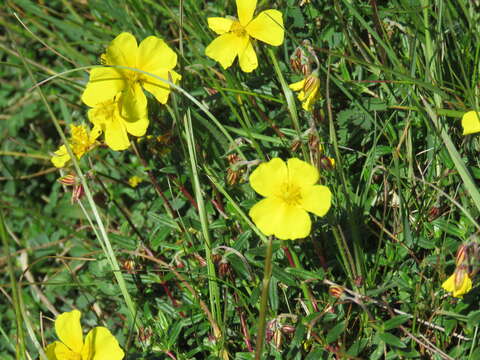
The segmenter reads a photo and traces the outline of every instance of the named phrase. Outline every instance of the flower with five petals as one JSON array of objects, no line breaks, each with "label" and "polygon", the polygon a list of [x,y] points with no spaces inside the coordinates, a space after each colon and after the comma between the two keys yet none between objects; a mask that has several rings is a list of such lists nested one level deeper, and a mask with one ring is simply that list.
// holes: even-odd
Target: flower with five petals
[{"label": "flower with five petals", "polygon": [[[121,116],[131,122],[138,120],[146,113],[147,100],[142,88],[148,91],[163,105],[167,102],[170,91],[170,86],[164,82],[153,77],[133,70],[111,67],[99,67],[91,70],[88,84],[82,96],[82,101],[88,105],[102,103],[110,101],[122,93],[122,98],[120,112]],[[177,55],[163,40],[154,36],[147,37],[138,45],[134,36],[124,31],[110,43],[106,51],[101,57],[103,64],[129,67],[150,73],[166,80],[171,80],[174,84],[182,77],[172,69],[176,66]]]},{"label": "flower with five petals", "polygon": [[80,321],[81,313],[77,310],[63,313],[56,318],[55,323],[55,330],[60,341],[56,341],[49,345],[45,349],[48,360],[120,360],[124,358],[124,352],[120,347],[116,339],[106,327],[96,327],[87,334],[84,342]]},{"label": "flower with five petals", "polygon": [[274,46],[278,46],[282,44],[284,39],[284,30],[282,13],[277,10],[271,9],[260,12],[257,17],[253,18],[257,0],[236,0],[238,19],[215,17],[208,18],[208,25],[214,32],[220,36],[213,40],[206,48],[205,53],[207,56],[219,62],[222,66],[225,69],[231,66],[235,58],[238,56],[241,69],[245,72],[250,72],[258,67],[258,60],[251,39],[253,38]]},{"label": "flower with five petals", "polygon": [[250,184],[254,190],[265,198],[256,204],[250,209],[249,214],[256,226],[267,236],[273,235],[282,240],[303,238],[309,235],[311,231],[311,221],[308,211],[318,216],[324,216],[330,208],[332,195],[328,187],[316,184],[319,178],[318,170],[310,164],[296,158],[289,159],[286,163],[281,158],[274,158],[268,162],[260,164],[252,173],[249,178]]}]

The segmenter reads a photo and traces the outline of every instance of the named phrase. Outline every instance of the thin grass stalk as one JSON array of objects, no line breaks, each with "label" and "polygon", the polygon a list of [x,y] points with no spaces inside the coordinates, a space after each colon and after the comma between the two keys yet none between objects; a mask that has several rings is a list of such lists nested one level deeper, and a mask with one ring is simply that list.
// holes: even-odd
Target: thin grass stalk
[{"label": "thin grass stalk", "polygon": [[3,248],[6,255],[7,269],[10,279],[12,291],[12,299],[14,308],[17,331],[17,340],[15,345],[16,359],[19,360],[24,360],[26,352],[25,337],[23,326],[23,318],[21,308],[19,287],[15,275],[14,267],[12,261],[10,254],[10,248],[9,237],[6,231],[3,214],[0,210],[0,236],[2,240]]},{"label": "thin grass stalk", "polygon": [[[100,237],[98,237],[99,242],[103,244],[106,250],[105,254],[108,260],[113,273],[116,279],[123,297],[128,308],[131,322],[136,324],[136,308],[128,291],[125,280],[121,271],[116,257],[102,220],[85,177],[81,170],[76,157],[73,152],[59,123],[45,96],[41,87],[36,87],[37,90],[41,99],[44,104],[57,131],[66,147],[67,153],[68,153],[85,192],[85,196],[94,215],[95,220],[100,231]],[[24,66],[33,82],[33,83],[37,83],[29,65],[25,60],[23,55],[19,49],[17,49]]]},{"label": "thin grass stalk", "polygon": [[330,140],[333,146],[335,155],[336,167],[335,167],[339,173],[348,208],[349,214],[348,219],[351,230],[353,241],[354,255],[355,261],[353,261],[343,236],[334,228],[333,232],[338,245],[343,244],[339,249],[341,253],[347,250],[347,254],[343,253],[341,255],[348,273],[352,276],[352,284],[355,284],[355,278],[359,275],[365,278],[365,267],[364,260],[362,256],[363,252],[361,247],[357,222],[354,219],[352,215],[353,211],[352,201],[350,199],[350,195],[354,197],[347,184],[347,179],[343,167],[333,117],[329,86],[330,82],[330,56],[328,62],[326,85],[326,101],[329,124],[329,128]]},{"label": "thin grass stalk", "polygon": [[[191,120],[190,111],[189,109],[184,117],[184,125],[190,160],[191,169],[196,201],[197,202],[203,237],[207,263],[207,268],[209,291],[210,311],[219,327],[222,328],[222,323],[220,299],[220,293],[217,281],[214,263],[212,257],[212,249],[210,236],[208,227],[209,225],[206,208],[202,194],[202,190],[198,172],[197,158],[195,148],[195,140]],[[222,333],[214,333],[215,337],[218,339],[221,337]]]},{"label": "thin grass stalk", "polygon": [[262,360],[263,347],[265,338],[266,320],[266,315],[268,307],[268,302],[269,286],[272,273],[272,268],[273,240],[270,236],[267,243],[266,255],[264,269],[264,277],[262,283],[262,288],[259,318],[257,328],[256,346],[255,353],[255,360]]},{"label": "thin grass stalk", "polygon": [[272,62],[274,66],[275,71],[280,82],[285,98],[287,102],[287,107],[290,114],[293,126],[296,132],[301,145],[303,157],[306,161],[311,162],[307,149],[306,144],[302,141],[302,137],[294,96],[288,85],[285,80],[282,73],[278,62],[272,49],[268,49],[268,53]]}]

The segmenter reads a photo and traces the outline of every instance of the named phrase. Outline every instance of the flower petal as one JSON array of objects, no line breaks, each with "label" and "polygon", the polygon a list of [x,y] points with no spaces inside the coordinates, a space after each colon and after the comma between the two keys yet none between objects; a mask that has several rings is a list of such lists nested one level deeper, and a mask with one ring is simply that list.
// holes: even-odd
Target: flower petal
[{"label": "flower petal", "polygon": [[[81,314],[79,310],[74,310],[70,312],[65,312],[59,315],[55,321],[55,330],[58,337],[64,345],[74,352],[80,353],[83,346],[83,338],[81,326],[80,321]],[[59,356],[56,349],[57,358]]]},{"label": "flower petal", "polygon": [[[165,104],[168,100],[169,95],[170,91],[170,85],[158,79],[154,78],[150,76],[145,76],[143,79],[143,85],[144,89],[152,93],[155,97],[160,103]],[[176,72],[172,70],[159,69],[150,71],[153,74],[163,79],[168,80],[176,84],[182,77]]]},{"label": "flower petal", "polygon": [[236,0],[237,12],[240,23],[243,26],[245,26],[252,20],[254,12],[256,8],[257,2],[257,0]]},{"label": "flower petal", "polygon": [[301,202],[300,206],[307,211],[311,212],[316,215],[321,217],[325,215],[328,211],[331,205],[332,195],[328,187],[321,185],[315,185],[309,187],[303,188],[301,192]]},{"label": "flower petal", "polygon": [[55,151],[54,156],[51,157],[51,161],[55,167],[60,168],[64,167],[66,163],[70,160],[70,156],[69,156],[65,145],[61,145],[57,151]]},{"label": "flower petal", "polygon": [[252,71],[258,67],[258,62],[256,54],[251,41],[249,40],[248,39],[245,49],[241,52],[239,54],[239,63],[242,70],[242,71],[247,72],[247,73]]},{"label": "flower petal", "polygon": [[75,352],[72,351],[66,346],[63,343],[56,341],[53,343],[48,345],[45,351],[48,360],[53,360],[74,359],[75,357]]},{"label": "flower petal", "polygon": [[85,344],[82,350],[82,359],[103,360],[119,360],[123,359],[125,354],[119,345],[116,339],[106,327],[96,327],[87,334],[85,341]]},{"label": "flower petal", "polygon": [[126,149],[130,146],[130,142],[128,138],[127,131],[126,127],[124,123],[120,118],[116,118],[104,129],[105,135],[105,143],[113,150],[117,151],[121,151]]},{"label": "flower petal", "polygon": [[229,31],[230,31],[233,20],[231,19],[219,17],[211,17],[207,19],[209,28],[215,32],[216,34],[221,35]]},{"label": "flower petal", "polygon": [[303,90],[305,82],[305,78],[297,82],[293,83],[289,85],[289,88],[295,91]]},{"label": "flower petal", "polygon": [[161,39],[155,36],[149,36],[142,41],[139,46],[138,51],[137,67],[142,70],[147,72],[151,72],[159,68],[167,69],[169,70],[175,68],[177,61],[177,54]]},{"label": "flower petal", "polygon": [[115,95],[126,87],[126,83],[124,78],[115,68],[99,67],[91,70],[90,75],[90,79],[82,95],[82,100],[87,106],[93,107],[102,102],[112,99]]},{"label": "flower petal", "polygon": [[273,195],[277,193],[284,183],[288,181],[288,171],[285,162],[279,158],[274,158],[267,162],[260,164],[252,173],[249,178],[250,186],[259,194],[265,197]]},{"label": "flower petal", "polygon": [[463,115],[462,119],[463,135],[467,135],[475,133],[480,132],[480,122],[476,111],[469,111]]},{"label": "flower petal", "polygon": [[[318,98],[318,87],[312,89],[309,95],[302,103],[302,108],[306,111],[311,111],[312,107],[314,103]],[[302,92],[299,93],[299,100],[303,101],[302,100],[304,99],[300,99],[300,94],[304,95],[302,90]]]},{"label": "flower petal", "polygon": [[149,120],[146,116],[144,117],[139,119],[133,122],[128,121],[124,121],[124,124],[126,129],[129,134],[139,137],[145,135],[147,129],[149,124]]},{"label": "flower petal", "polygon": [[271,45],[278,46],[282,44],[284,40],[284,28],[282,14],[280,11],[271,9],[269,10],[263,11],[254,19],[247,25],[245,29],[250,36]]},{"label": "flower petal", "polygon": [[311,228],[311,221],[307,212],[299,207],[293,206],[289,206],[287,203],[276,197],[270,197],[260,201],[250,209],[249,214],[255,224],[264,234],[268,236],[273,234],[279,239],[283,240],[303,238],[309,235]]},{"label": "flower petal", "polygon": [[297,158],[292,158],[287,161],[289,183],[294,184],[300,188],[308,187],[315,184],[319,178],[319,174],[317,168],[308,163]]},{"label": "flower petal", "polygon": [[103,57],[107,65],[117,65],[126,66],[134,68],[138,67],[137,66],[137,61],[138,49],[137,42],[135,38],[132,34],[127,32],[123,32],[117,36],[114,40],[112,40],[107,49],[104,57]]},{"label": "flower petal", "polygon": [[139,83],[135,82],[122,93],[118,100],[120,104],[120,115],[128,121],[135,121],[140,118],[144,117],[147,112],[147,99]]},{"label": "flower petal", "polygon": [[457,288],[455,283],[456,281],[456,273],[454,272],[448,279],[443,282],[442,287],[445,290],[452,293],[452,296],[459,298],[463,298],[463,295],[469,292],[472,288],[472,281],[468,275],[469,274],[464,274],[462,283],[461,284],[459,288]]},{"label": "flower petal", "polygon": [[233,33],[227,33],[222,35],[221,35],[215,39],[209,44],[205,50],[205,54],[209,57],[215,60],[221,64],[224,69],[225,69],[231,66],[235,58],[238,54],[240,50],[244,48],[245,38],[248,42],[248,37],[240,37]]}]

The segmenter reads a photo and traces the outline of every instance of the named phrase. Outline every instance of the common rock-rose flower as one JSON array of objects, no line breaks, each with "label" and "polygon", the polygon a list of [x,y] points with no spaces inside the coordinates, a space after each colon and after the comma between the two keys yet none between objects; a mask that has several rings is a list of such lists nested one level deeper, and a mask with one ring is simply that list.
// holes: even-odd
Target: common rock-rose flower
[{"label": "common rock-rose flower", "polygon": [[306,111],[311,111],[314,103],[319,97],[318,92],[320,84],[320,81],[317,74],[314,72],[308,76],[300,81],[289,85],[289,88],[295,91],[299,91],[298,98],[302,103],[302,108]]},{"label": "common rock-rose flower", "polygon": [[463,115],[462,119],[463,135],[467,135],[475,133],[480,132],[480,121],[479,119],[476,111],[469,111]]},{"label": "common rock-rose flower", "polygon": [[[115,101],[119,108],[119,115],[134,128],[134,132],[127,131],[136,136],[143,136],[146,130],[146,126],[132,125],[138,121],[145,121],[147,112],[147,100],[143,90],[144,89],[151,93],[162,105],[167,102],[170,91],[170,86],[164,82],[153,77],[136,71],[111,67],[99,67],[91,70],[89,82],[82,96],[82,101],[90,107],[96,107],[100,104],[110,104]],[[177,54],[162,40],[154,36],[147,37],[138,46],[136,39],[132,34],[125,32],[119,35],[111,42],[106,51],[101,57],[103,64],[129,67],[147,72],[166,80],[171,80],[174,84],[182,77],[173,70],[177,61]],[[111,132],[120,136],[118,122],[112,122],[117,128]],[[122,131],[123,141],[126,137],[126,133]],[[124,123],[127,130],[130,126]],[[142,134],[138,129],[144,129]],[[104,124],[108,127],[108,122]]]},{"label": "common rock-rose flower", "polygon": [[467,272],[463,269],[457,268],[453,274],[445,281],[443,282],[442,287],[445,290],[452,293],[452,296],[459,298],[463,298],[463,295],[469,292],[472,288],[472,281],[469,276]]},{"label": "common rock-rose flower", "polygon": [[303,238],[309,235],[311,231],[311,221],[308,211],[318,216],[324,216],[328,211],[331,205],[331,193],[328,187],[316,184],[319,178],[318,170],[310,164],[296,158],[289,159],[286,163],[281,158],[274,158],[268,162],[260,164],[252,173],[249,178],[250,184],[254,190],[265,198],[256,204],[250,209],[249,214],[257,227],[267,236],[273,235],[282,240]]},{"label": "common rock-rose flower", "polygon": [[[71,132],[71,136],[69,140],[69,144],[73,152],[76,156],[79,159],[95,145],[97,139],[101,133],[101,129],[98,127],[94,127],[92,132],[86,125],[83,124],[79,125],[71,125],[70,128]],[[68,153],[65,145],[61,145],[51,158],[51,162],[58,168],[64,167],[66,163],[71,159]]]},{"label": "common rock-rose flower", "polygon": [[257,2],[257,0],[236,0],[238,19],[215,17],[208,18],[208,25],[216,34],[220,35],[209,44],[205,51],[207,56],[219,62],[222,66],[225,69],[231,66],[235,58],[238,56],[241,69],[245,72],[250,72],[258,67],[258,60],[251,39],[253,38],[274,46],[278,46],[282,44],[284,39],[284,30],[282,12],[272,9],[262,11],[257,17],[253,18]]},{"label": "common rock-rose flower", "polygon": [[96,327],[87,334],[84,342],[80,321],[81,313],[77,310],[63,313],[56,318],[55,323],[55,330],[57,335],[60,340],[48,345],[46,349],[46,355],[49,360],[120,360],[124,358],[124,352],[120,347],[116,339],[106,327]]}]

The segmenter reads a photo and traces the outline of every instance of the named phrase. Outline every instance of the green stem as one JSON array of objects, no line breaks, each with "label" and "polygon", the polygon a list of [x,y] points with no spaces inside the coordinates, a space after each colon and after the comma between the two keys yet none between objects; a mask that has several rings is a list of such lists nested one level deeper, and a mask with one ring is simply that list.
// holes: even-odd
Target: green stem
[{"label": "green stem", "polygon": [[284,78],[277,60],[274,53],[273,53],[272,49],[269,49],[268,52],[272,62],[274,66],[275,71],[280,82],[287,102],[287,107],[290,113],[292,121],[293,126],[296,132],[301,145],[302,153],[305,160],[310,162],[310,158],[305,144],[302,140],[302,137],[296,108],[295,101],[293,94],[289,87]]},{"label": "green stem", "polygon": [[272,273],[272,265],[273,241],[271,236],[269,239],[267,245],[266,255],[264,269],[264,276],[262,284],[262,288],[260,310],[256,342],[255,360],[260,360],[262,356],[265,335],[266,321],[266,316],[268,301],[269,285]]},{"label": "green stem", "polygon": [[[222,327],[222,322],[220,300],[220,294],[216,276],[215,268],[212,257],[212,249],[209,231],[209,223],[203,197],[197,166],[197,158],[195,148],[195,142],[189,108],[184,118],[184,124],[190,160],[194,189],[202,230],[202,234],[205,241],[204,246],[207,263],[207,267],[209,291],[210,310],[215,320],[221,329]],[[221,333],[214,334],[217,339],[221,337]]]},{"label": "green stem", "polygon": [[0,210],[0,236],[2,240],[4,251],[6,254],[7,267],[10,279],[12,290],[12,299],[14,307],[15,316],[16,320],[17,334],[17,341],[15,345],[16,357],[17,360],[21,360],[25,359],[26,350],[25,341],[25,336],[24,332],[20,300],[20,294],[13,267],[12,260],[10,255],[10,251],[9,238],[7,234],[4,222],[3,214]]}]

